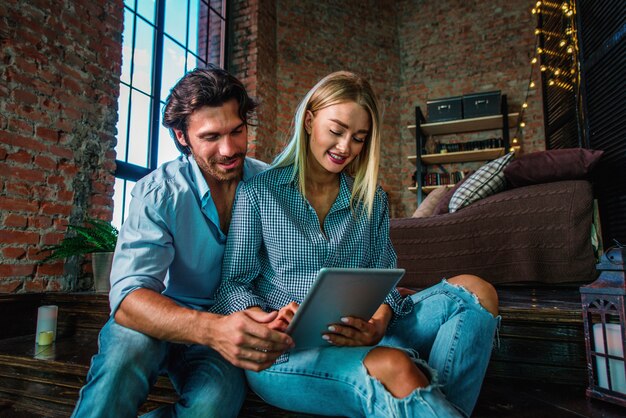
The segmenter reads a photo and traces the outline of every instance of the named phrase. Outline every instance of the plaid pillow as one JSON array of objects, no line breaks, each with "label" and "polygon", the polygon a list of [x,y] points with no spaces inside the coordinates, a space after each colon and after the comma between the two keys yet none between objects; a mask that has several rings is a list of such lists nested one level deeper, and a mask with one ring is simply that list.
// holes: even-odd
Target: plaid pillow
[{"label": "plaid pillow", "polygon": [[484,165],[468,178],[456,191],[450,200],[449,207],[449,212],[452,213],[474,202],[504,190],[506,183],[503,171],[513,156],[513,152],[503,156]]}]

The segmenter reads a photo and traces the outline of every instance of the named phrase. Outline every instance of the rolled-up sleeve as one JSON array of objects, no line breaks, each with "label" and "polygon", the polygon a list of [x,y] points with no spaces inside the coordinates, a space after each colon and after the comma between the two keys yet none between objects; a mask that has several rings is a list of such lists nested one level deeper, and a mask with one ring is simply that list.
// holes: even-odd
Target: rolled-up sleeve
[{"label": "rolled-up sleeve", "polygon": [[267,306],[266,301],[254,292],[253,283],[260,273],[261,269],[259,254],[263,244],[262,223],[257,200],[253,190],[244,183],[239,188],[234,205],[232,218],[222,268],[222,280],[216,297],[217,301],[211,310],[218,313],[227,314],[254,306],[258,306],[265,310]]},{"label": "rolled-up sleeve", "polygon": [[171,235],[162,214],[158,213],[156,209],[165,206],[152,201],[141,193],[136,194],[134,189],[127,218],[122,226],[116,247],[110,279],[111,283],[111,289],[109,297],[111,310],[111,315],[114,315],[125,297],[132,292],[140,288],[150,289],[161,294],[165,288],[164,282],[168,268],[174,257],[174,249]]}]

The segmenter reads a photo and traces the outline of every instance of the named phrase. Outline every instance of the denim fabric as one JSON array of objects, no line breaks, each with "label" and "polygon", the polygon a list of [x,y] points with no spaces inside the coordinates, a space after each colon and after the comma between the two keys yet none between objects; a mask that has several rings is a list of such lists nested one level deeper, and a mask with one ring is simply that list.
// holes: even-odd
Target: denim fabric
[{"label": "denim fabric", "polygon": [[78,403],[72,417],[109,417],[113,418],[136,417],[139,408],[147,398],[150,388],[160,374],[168,375],[181,398],[176,404],[157,409],[143,416],[152,418],[159,417],[236,417],[244,400],[246,388],[243,372],[230,364],[215,351],[205,346],[178,344],[161,341],[120,325],[111,318],[99,333],[99,353],[93,357],[86,384],[80,391]]},{"label": "denim fabric", "polygon": [[258,395],[271,404],[286,409],[315,414],[351,417],[458,417],[469,416],[475,405],[490,356],[495,332],[499,319],[494,317],[478,304],[476,297],[463,289],[445,281],[410,297],[415,304],[413,312],[401,319],[390,329],[380,345],[401,348],[420,356],[413,361],[430,376],[430,386],[416,390],[404,399],[394,398],[379,381],[369,376],[362,361],[373,347],[335,347],[292,351],[288,362],[276,365],[260,373],[246,372],[249,384]]}]

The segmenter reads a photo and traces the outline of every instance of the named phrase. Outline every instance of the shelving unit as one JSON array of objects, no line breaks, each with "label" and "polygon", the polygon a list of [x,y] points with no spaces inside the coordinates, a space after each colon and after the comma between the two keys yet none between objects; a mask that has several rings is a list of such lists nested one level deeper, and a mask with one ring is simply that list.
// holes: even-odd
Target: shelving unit
[{"label": "shelving unit", "polygon": [[[501,114],[497,115],[441,122],[426,123],[420,107],[416,107],[416,123],[407,127],[415,135],[417,155],[407,157],[410,161],[415,163],[418,182],[422,181],[422,174],[426,172],[426,166],[430,165],[441,164],[493,160],[505,154],[509,148],[509,126],[515,126],[519,113],[508,113],[507,99],[506,95],[501,95]],[[447,152],[436,154],[422,154],[423,149],[427,136],[454,134],[485,131],[502,129],[503,147],[457,152]],[[423,200],[423,195],[438,187],[446,186],[433,186],[412,187],[408,189],[416,191],[418,204]],[[452,187],[454,185],[446,185]]]}]

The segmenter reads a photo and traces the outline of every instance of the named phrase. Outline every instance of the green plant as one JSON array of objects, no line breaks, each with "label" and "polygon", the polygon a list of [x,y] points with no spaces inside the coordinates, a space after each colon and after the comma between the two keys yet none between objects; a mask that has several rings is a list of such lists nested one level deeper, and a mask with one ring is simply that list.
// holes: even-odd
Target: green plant
[{"label": "green plant", "polygon": [[94,218],[87,218],[84,226],[68,224],[68,230],[75,231],[74,235],[65,237],[59,244],[46,247],[41,251],[53,251],[44,261],[66,258],[71,256],[99,252],[114,252],[119,231],[112,225],[108,222]]}]

